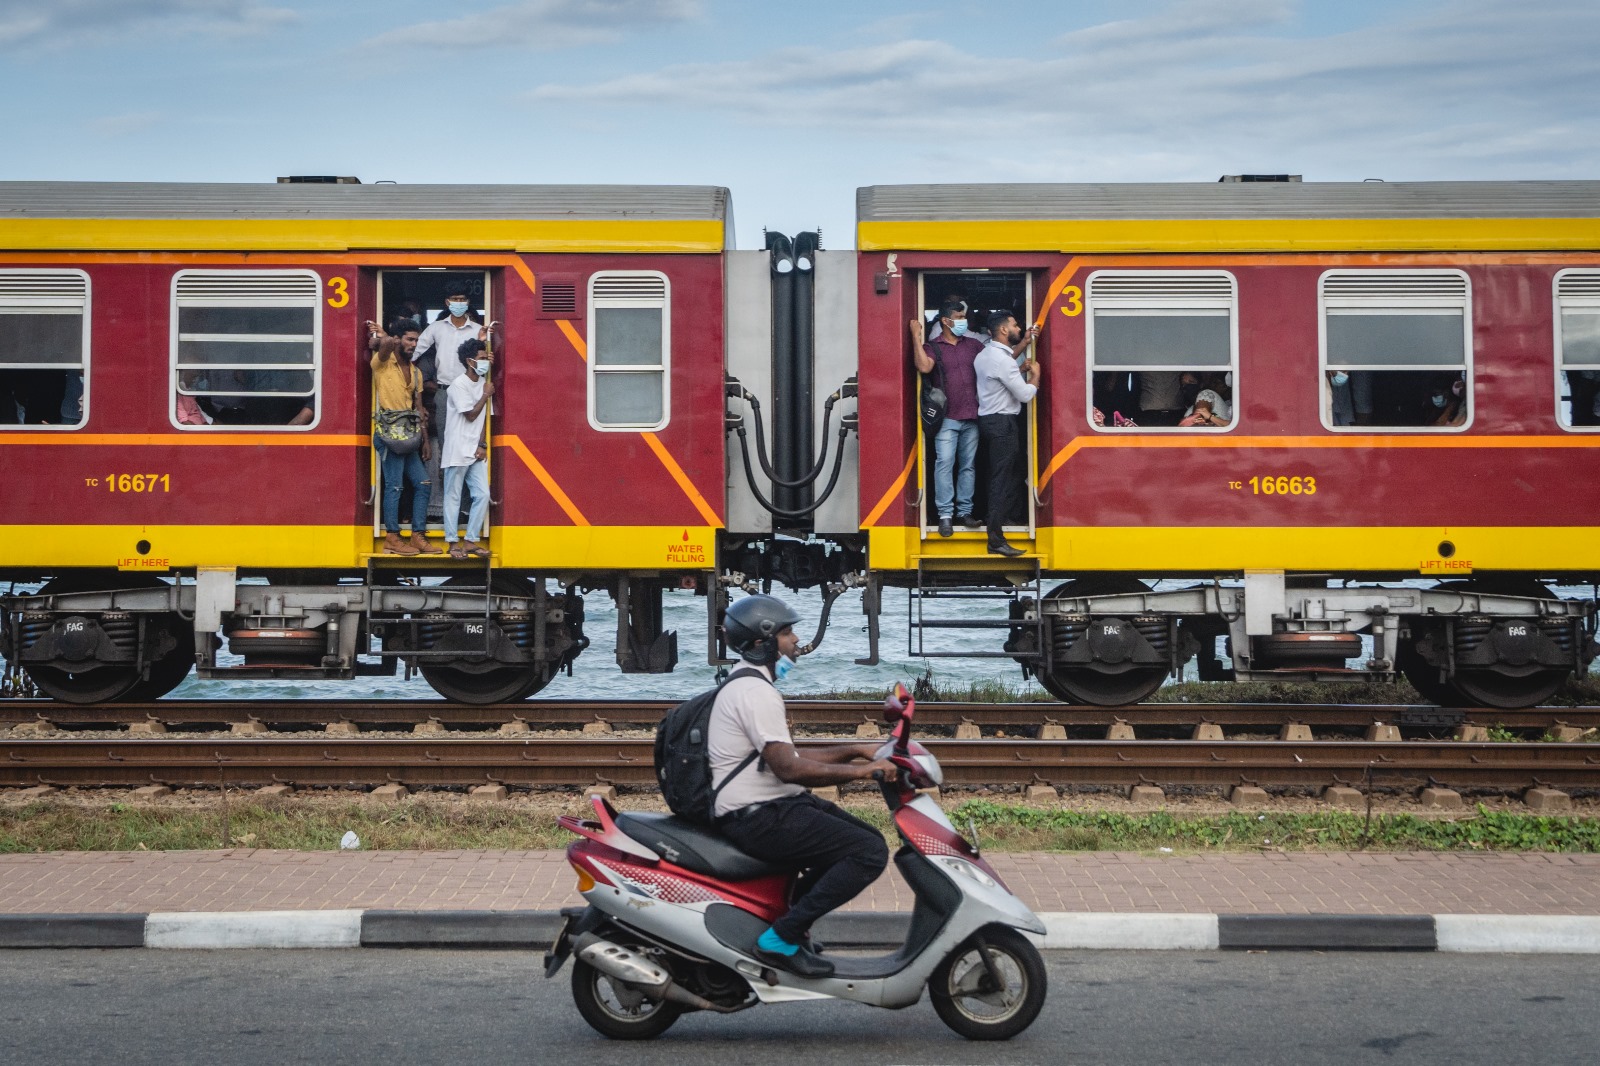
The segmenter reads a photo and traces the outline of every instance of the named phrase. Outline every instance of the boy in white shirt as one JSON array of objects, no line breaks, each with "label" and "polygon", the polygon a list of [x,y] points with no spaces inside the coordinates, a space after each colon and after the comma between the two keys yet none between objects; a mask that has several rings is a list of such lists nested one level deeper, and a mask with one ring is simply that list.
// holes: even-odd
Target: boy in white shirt
[{"label": "boy in white shirt", "polygon": [[[451,381],[446,392],[446,417],[441,449],[441,465],[444,481],[445,538],[452,558],[463,559],[491,554],[478,541],[486,523],[489,499],[485,410],[494,392],[493,383],[489,379],[492,358],[481,340],[469,339],[460,345],[458,359],[463,371]],[[470,490],[471,504],[465,540],[460,541],[457,525],[464,482]]]}]

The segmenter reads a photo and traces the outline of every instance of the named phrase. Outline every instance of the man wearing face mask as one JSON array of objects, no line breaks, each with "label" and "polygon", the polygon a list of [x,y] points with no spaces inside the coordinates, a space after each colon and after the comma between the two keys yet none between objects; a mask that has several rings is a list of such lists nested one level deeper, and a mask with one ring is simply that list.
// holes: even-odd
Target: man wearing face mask
[{"label": "man wearing face mask", "polygon": [[[436,358],[438,388],[445,391],[462,372],[462,366],[455,354],[463,343],[473,338],[488,339],[481,333],[487,328],[470,317],[470,307],[467,286],[461,282],[452,282],[446,289],[446,305],[449,315],[428,325],[421,335],[413,356],[413,362],[431,353]],[[498,348],[499,342],[497,337],[494,344]]]},{"label": "man wearing face mask", "polygon": [[1012,313],[998,310],[989,316],[990,342],[979,355],[975,365],[977,379],[979,432],[987,447],[988,525],[988,552],[1012,558],[1026,553],[1006,542],[1003,528],[1008,517],[1021,506],[1023,483],[1018,473],[1023,453],[1017,417],[1023,405],[1035,397],[1042,374],[1038,361],[1030,359],[1019,369],[1016,359],[1039,334],[1036,326],[1024,331]]},{"label": "man wearing face mask", "polygon": [[1356,424],[1355,410],[1349,373],[1341,370],[1328,370],[1326,374],[1328,384],[1330,424],[1337,427],[1350,426]]},{"label": "man wearing face mask", "polygon": [[[482,341],[474,338],[462,344],[457,358],[463,372],[449,385],[446,395],[446,418],[441,455],[444,483],[444,532],[450,557],[460,559],[491,554],[479,542],[487,517],[489,497],[485,408],[494,392],[493,384],[488,380],[491,363]],[[465,541],[459,543],[458,523],[463,483],[470,489],[471,503]]]},{"label": "man wearing face mask", "polygon": [[875,759],[877,744],[841,744],[796,751],[788,726],[784,701],[773,686],[791,670],[800,641],[793,628],[801,616],[782,601],[767,595],[750,595],[733,602],[726,611],[723,629],[728,647],[742,659],[719,691],[708,720],[707,751],[715,794],[716,827],[736,848],[767,863],[805,871],[802,897],[758,939],[757,956],[768,964],[808,977],[828,976],[835,967],[810,948],[809,933],[814,921],[858,895],[883,872],[889,856],[882,834],[832,803],[816,798],[807,788],[870,779],[875,770],[892,779],[897,771],[890,761]]},{"label": "man wearing face mask", "polygon": [[974,363],[984,344],[968,333],[967,305],[958,298],[948,298],[940,305],[937,322],[939,329],[934,339],[924,342],[924,323],[921,315],[910,320],[914,364],[920,373],[933,373],[937,367],[948,402],[945,417],[934,436],[934,492],[939,536],[951,537],[955,522],[973,530],[982,526],[972,509],[975,482],[975,463],[978,444],[978,403]]}]

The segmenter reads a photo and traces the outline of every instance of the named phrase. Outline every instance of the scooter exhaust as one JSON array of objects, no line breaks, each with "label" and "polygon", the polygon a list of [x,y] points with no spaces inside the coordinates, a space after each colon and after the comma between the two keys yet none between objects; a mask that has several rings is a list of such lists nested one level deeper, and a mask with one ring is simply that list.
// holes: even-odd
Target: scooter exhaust
[{"label": "scooter exhaust", "polygon": [[644,956],[606,940],[591,932],[581,935],[573,944],[576,957],[615,979],[636,988],[649,999],[670,1001],[693,1009],[729,1013],[744,1009],[743,1005],[731,1007],[719,1005],[676,985],[667,971]]}]

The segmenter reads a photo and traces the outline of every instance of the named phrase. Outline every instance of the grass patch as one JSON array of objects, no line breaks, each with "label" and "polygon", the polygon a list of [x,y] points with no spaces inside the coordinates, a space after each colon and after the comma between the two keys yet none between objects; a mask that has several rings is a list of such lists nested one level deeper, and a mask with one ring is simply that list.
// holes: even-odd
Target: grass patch
[{"label": "grass patch", "polygon": [[[394,807],[362,802],[245,801],[229,803],[226,845],[220,808],[172,808],[114,803],[102,807],[48,800],[0,810],[0,852],[213,850],[223,846],[315,851],[335,850],[347,829],[357,832],[364,850],[534,850],[564,847],[575,838],[554,826],[556,808],[482,805],[419,796]],[[969,819],[978,826],[982,847],[995,851],[1105,851],[1246,852],[1264,848],[1304,851],[1388,850],[1600,852],[1600,819],[1551,817],[1478,808],[1475,814],[1453,820],[1430,820],[1407,814],[1375,814],[1368,837],[1364,815],[1346,812],[1281,813],[1231,812],[1214,815],[1180,815],[1164,811],[1129,813],[1055,809],[970,799],[951,808],[951,821],[965,830]],[[852,806],[852,812],[888,833],[889,814],[879,806]],[[575,813],[585,806],[575,798],[570,806]]]},{"label": "grass patch", "polygon": [[201,850],[234,847],[321,851],[337,849],[345,831],[356,831],[364,850],[545,849],[564,846],[575,838],[554,826],[554,812],[487,805],[414,801],[387,808],[368,803],[231,802],[226,820],[227,843],[220,807],[202,810],[121,804],[93,807],[45,800],[13,808],[0,808],[0,853],[64,851]]},{"label": "grass patch", "polygon": [[1600,820],[1532,815],[1477,807],[1475,815],[1452,820],[1423,819],[1409,814],[1374,814],[1369,827],[1364,814],[1336,811],[1304,813],[1231,812],[1222,815],[1185,817],[1162,811],[1138,814],[1034,808],[977,800],[961,803],[950,812],[953,823],[964,828],[970,818],[978,827],[984,846],[1000,850],[1070,851],[1075,850],[1151,851],[1166,847],[1178,851],[1242,851],[1268,847],[1289,850],[1367,850],[1600,852]]}]

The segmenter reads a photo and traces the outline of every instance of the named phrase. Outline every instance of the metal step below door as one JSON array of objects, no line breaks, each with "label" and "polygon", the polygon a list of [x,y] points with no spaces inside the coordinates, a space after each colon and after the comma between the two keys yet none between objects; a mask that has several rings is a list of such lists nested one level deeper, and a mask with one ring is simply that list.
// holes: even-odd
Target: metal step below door
[{"label": "metal step below door", "polygon": [[[957,571],[939,568],[934,560],[918,559],[917,583],[908,599],[908,655],[929,658],[986,658],[1020,660],[1037,658],[1042,642],[1043,623],[1038,607],[1041,597],[1041,576],[1038,558],[1006,559],[1010,566],[988,583],[974,584],[971,570]],[[947,650],[929,650],[926,637],[929,632],[967,631],[974,634],[973,647]],[[1006,617],[974,617],[958,610],[957,605],[976,606],[1006,604]]]}]

